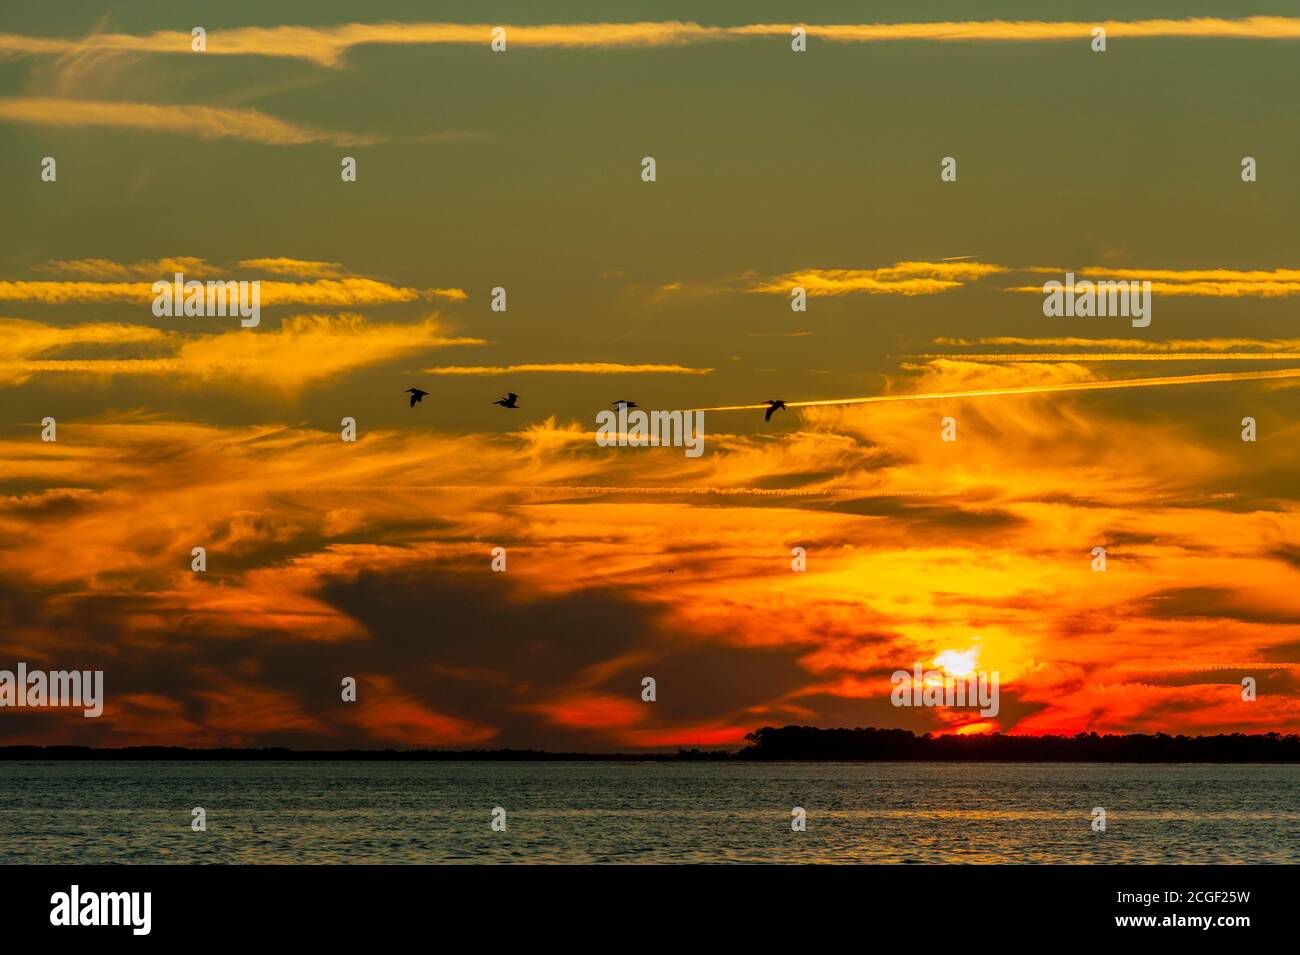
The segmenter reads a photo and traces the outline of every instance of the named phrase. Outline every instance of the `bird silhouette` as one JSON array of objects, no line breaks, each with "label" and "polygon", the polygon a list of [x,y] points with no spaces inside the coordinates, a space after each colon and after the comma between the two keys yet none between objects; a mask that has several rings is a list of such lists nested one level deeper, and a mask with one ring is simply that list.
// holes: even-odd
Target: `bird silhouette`
[{"label": "bird silhouette", "polygon": [[410,400],[410,407],[414,407],[424,397],[429,393],[417,388],[410,388],[405,391],[411,395]]},{"label": "bird silhouette", "polygon": [[500,405],[505,408],[515,409],[519,407],[517,403],[518,395],[514,393],[507,393],[506,397],[492,403],[495,404]]},{"label": "bird silhouette", "polygon": [[621,399],[610,403],[616,407],[635,408],[638,407],[637,403]]},{"label": "bird silhouette", "polygon": [[765,422],[769,422],[774,412],[786,408],[784,400],[767,400],[768,407],[765,412],[764,418]]}]

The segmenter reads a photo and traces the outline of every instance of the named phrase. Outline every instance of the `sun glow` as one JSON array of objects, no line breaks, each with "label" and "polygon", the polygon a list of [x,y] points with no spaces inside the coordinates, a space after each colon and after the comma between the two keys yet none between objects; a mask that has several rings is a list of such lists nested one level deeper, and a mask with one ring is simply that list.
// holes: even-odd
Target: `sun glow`
[{"label": "sun glow", "polygon": [[966,677],[975,671],[978,657],[978,648],[973,648],[966,651],[946,650],[937,655],[933,661],[933,665],[942,669],[946,675],[957,677]]}]

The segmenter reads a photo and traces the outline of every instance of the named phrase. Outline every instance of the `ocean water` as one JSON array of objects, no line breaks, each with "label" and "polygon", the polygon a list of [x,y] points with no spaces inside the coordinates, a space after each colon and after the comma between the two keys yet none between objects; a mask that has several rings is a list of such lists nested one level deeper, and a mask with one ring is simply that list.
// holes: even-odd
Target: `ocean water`
[{"label": "ocean water", "polygon": [[[0,862],[9,863],[908,863],[1300,863],[1300,766],[946,763],[232,762],[31,762],[0,762]],[[202,806],[207,812],[207,832],[191,831],[191,808]],[[807,831],[791,832],[793,806],[807,809]],[[1107,830],[1092,832],[1092,808],[1106,808]],[[506,809],[507,831],[490,830],[492,809]]]}]

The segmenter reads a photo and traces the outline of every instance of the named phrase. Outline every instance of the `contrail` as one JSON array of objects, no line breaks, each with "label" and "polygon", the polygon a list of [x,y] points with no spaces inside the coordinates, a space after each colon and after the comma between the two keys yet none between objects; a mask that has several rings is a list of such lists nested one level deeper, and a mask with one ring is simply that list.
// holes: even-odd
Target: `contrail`
[{"label": "contrail", "polygon": [[[1235,372],[1091,382],[1082,382],[957,392],[920,394],[880,395],[848,398],[785,402],[788,408],[801,407],[865,404],[869,403],[1033,394],[1165,386],[1276,379],[1300,378],[1300,368],[1264,371]],[[765,410],[769,404],[765,403],[690,409],[692,411]]]},{"label": "contrail", "polygon": [[1042,362],[1161,361],[1165,361],[1300,360],[1300,352],[1092,352],[1061,352],[1057,353],[945,353],[910,355],[902,357],[912,360],[959,360],[990,363]]}]

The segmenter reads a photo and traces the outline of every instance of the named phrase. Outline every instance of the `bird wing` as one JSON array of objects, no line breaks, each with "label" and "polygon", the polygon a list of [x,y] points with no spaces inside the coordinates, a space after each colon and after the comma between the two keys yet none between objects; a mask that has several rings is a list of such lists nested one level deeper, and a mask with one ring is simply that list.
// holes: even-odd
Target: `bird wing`
[{"label": "bird wing", "polygon": [[508,392],[506,397],[511,401],[517,400],[518,394]]},{"label": "bird wing", "polygon": [[774,405],[770,405],[767,409],[765,413],[765,422],[769,422],[773,413],[778,408]]},{"label": "bird wing", "polygon": [[414,407],[417,402],[419,398],[416,394],[412,393],[410,399],[410,407]]}]

